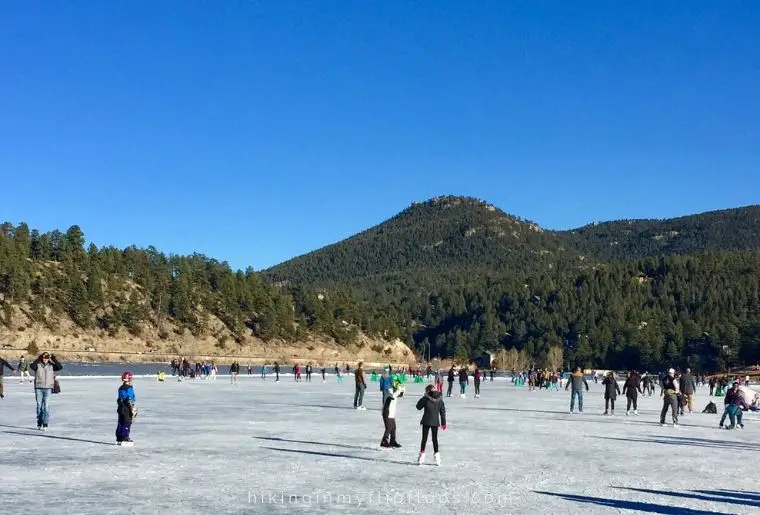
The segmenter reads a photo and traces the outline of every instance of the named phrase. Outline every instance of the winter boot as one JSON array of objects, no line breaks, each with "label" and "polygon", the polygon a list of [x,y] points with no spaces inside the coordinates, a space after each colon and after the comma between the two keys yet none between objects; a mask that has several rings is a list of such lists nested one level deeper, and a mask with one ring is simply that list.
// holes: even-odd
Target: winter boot
[{"label": "winter boot", "polygon": [[435,464],[438,466],[442,465],[441,464],[441,460],[440,453],[435,453],[434,456]]},{"label": "winter boot", "polygon": [[423,465],[425,461],[425,454],[424,452],[420,452],[418,457],[417,464],[419,465]]}]

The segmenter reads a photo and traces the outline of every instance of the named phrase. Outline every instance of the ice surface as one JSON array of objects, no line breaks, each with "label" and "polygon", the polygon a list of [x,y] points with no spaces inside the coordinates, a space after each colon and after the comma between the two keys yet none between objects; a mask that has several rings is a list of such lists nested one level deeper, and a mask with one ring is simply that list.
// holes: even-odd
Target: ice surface
[{"label": "ice surface", "polygon": [[[114,446],[117,379],[62,378],[62,393],[52,397],[50,430],[40,434],[35,427],[35,402],[31,386],[5,377],[6,399],[0,402],[0,502],[3,514],[33,513],[361,513],[583,513],[760,513],[756,462],[759,455],[760,420],[753,414],[745,417],[745,431],[720,431],[717,427],[719,415],[685,414],[680,428],[659,427],[659,397],[640,398],[640,416],[625,417],[624,397],[619,397],[615,417],[604,417],[601,384],[585,395],[585,414],[569,414],[568,392],[529,392],[502,381],[483,383],[481,399],[446,398],[449,429],[440,436],[443,467],[432,465],[432,446],[428,444],[428,465],[417,466],[420,414],[413,408],[425,385],[410,384],[398,405],[398,432],[402,450],[378,451],[382,430],[378,384],[371,382],[365,396],[366,412],[352,410],[353,378],[297,383],[285,376],[280,384],[243,375],[235,386],[223,375],[214,380],[157,381],[140,377],[134,382],[140,414],[133,427],[134,449]],[[695,404],[700,412],[708,401],[707,388],[699,388]],[[723,399],[715,399],[721,413]]]}]

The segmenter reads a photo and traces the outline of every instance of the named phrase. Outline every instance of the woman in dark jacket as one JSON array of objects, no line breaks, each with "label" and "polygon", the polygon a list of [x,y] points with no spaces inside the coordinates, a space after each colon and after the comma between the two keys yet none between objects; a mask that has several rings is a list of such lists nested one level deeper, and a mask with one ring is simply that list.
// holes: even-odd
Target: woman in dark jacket
[{"label": "woman in dark jacket", "polygon": [[627,398],[627,408],[626,415],[630,415],[631,407],[632,405],[634,415],[638,415],[637,406],[637,401],[638,393],[644,393],[641,389],[641,385],[638,374],[634,371],[630,371],[624,384],[623,391]]},{"label": "woman in dark jacket", "polygon": [[469,383],[469,379],[467,367],[463,366],[459,372],[460,396],[461,398],[465,398],[466,391],[466,387]]},{"label": "woman in dark jacket", "polygon": [[613,372],[609,372],[602,383],[605,387],[605,415],[611,414],[614,415],[614,406],[616,397],[620,390],[619,386]]},{"label": "woman in dark jacket", "polygon": [[445,405],[441,393],[437,392],[433,385],[428,385],[425,390],[425,394],[419,400],[416,405],[417,410],[424,410],[421,421],[422,431],[422,437],[418,464],[423,465],[425,458],[425,450],[428,437],[428,433],[432,435],[432,439],[434,451],[434,457],[436,465],[440,465],[441,461],[437,436],[439,427],[445,431],[447,427]]}]

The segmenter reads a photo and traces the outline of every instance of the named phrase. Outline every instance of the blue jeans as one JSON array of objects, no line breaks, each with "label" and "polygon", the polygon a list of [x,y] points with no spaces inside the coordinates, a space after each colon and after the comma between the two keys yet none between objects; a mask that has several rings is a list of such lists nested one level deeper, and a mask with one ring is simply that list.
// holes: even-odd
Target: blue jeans
[{"label": "blue jeans", "polygon": [[572,412],[574,409],[576,396],[578,399],[578,403],[579,411],[583,411],[583,390],[574,390],[571,394],[571,399],[570,408]]},{"label": "blue jeans", "polygon": [[463,395],[465,394],[466,390],[467,383],[463,381],[460,381],[460,394]]},{"label": "blue jeans", "polygon": [[49,419],[49,401],[52,390],[51,388],[35,388],[35,395],[37,406],[37,426],[48,425]]}]

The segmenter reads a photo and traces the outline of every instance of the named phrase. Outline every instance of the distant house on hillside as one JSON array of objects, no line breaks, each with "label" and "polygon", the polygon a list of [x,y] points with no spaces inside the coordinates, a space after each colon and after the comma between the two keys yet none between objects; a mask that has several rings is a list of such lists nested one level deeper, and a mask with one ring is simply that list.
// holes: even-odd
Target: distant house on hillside
[{"label": "distant house on hillside", "polygon": [[485,352],[477,357],[473,359],[473,363],[480,368],[486,369],[490,368],[493,361],[493,354],[490,352]]}]

